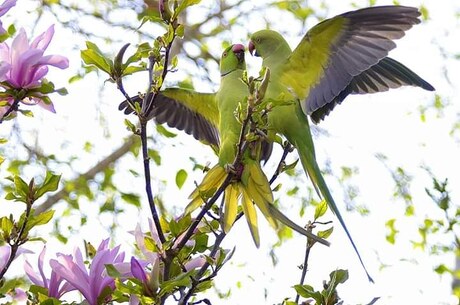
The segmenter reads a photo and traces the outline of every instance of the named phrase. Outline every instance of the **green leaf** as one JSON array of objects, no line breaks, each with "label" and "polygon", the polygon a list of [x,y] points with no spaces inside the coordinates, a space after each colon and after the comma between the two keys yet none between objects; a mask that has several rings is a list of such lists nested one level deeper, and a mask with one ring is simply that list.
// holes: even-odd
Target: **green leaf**
[{"label": "green leaf", "polygon": [[192,274],[196,272],[197,271],[192,270],[191,271],[184,273],[179,274],[178,276],[168,281],[163,282],[160,287],[160,290],[158,294],[159,297],[178,289],[180,287],[186,287],[190,285],[191,283]]},{"label": "green leaf", "polygon": [[28,230],[30,231],[31,228],[49,223],[53,217],[54,215],[54,210],[49,210],[34,216],[33,215],[29,217],[29,219],[27,225]]},{"label": "green leaf", "polygon": [[17,196],[11,192],[10,192],[6,194],[5,197],[6,200],[12,200],[26,202],[24,198],[19,196]]},{"label": "green leaf", "polygon": [[285,165],[283,169],[283,171],[287,171],[295,168],[299,160],[300,159],[296,159],[296,161],[290,164]]},{"label": "green leaf", "polygon": [[123,71],[123,76],[125,76],[133,74],[137,72],[141,72],[146,70],[147,69],[143,66],[127,66]]},{"label": "green leaf", "polygon": [[179,38],[183,38],[184,36],[185,27],[181,24],[180,23],[176,29],[176,34]]},{"label": "green leaf", "polygon": [[111,60],[105,56],[95,44],[87,40],[86,44],[88,49],[84,50],[81,51],[81,57],[84,62],[88,65],[93,65],[110,75],[112,74],[113,66],[113,64]]},{"label": "green leaf", "polygon": [[186,8],[190,6],[195,5],[201,2],[201,0],[183,0],[180,4],[175,10],[172,18],[173,20],[177,19],[177,18],[181,12],[185,10]]},{"label": "green leaf", "polygon": [[294,288],[299,295],[304,298],[313,298],[316,302],[316,304],[323,304],[322,301],[322,296],[320,292],[316,291],[315,291],[313,287],[308,285],[295,285]]},{"label": "green leaf", "polygon": [[447,267],[446,265],[442,264],[440,265],[439,265],[435,268],[434,269],[435,272],[441,275],[445,273],[449,273],[452,274],[452,270]]},{"label": "green leaf", "polygon": [[330,228],[326,230],[320,231],[317,233],[317,236],[321,238],[326,239],[331,235],[333,231],[333,227]]},{"label": "green leaf", "polygon": [[[34,117],[33,112],[30,110],[20,110],[22,109],[18,110],[18,112],[19,112],[25,116],[28,117]],[[42,100],[44,100],[44,97],[42,97]]]},{"label": "green leaf", "polygon": [[136,125],[133,124],[130,120],[126,119],[125,118],[124,122],[127,127],[128,130],[134,133],[134,131],[135,133],[137,129]]},{"label": "green leaf", "polygon": [[178,59],[177,55],[175,56],[171,59],[171,68],[174,69],[177,67],[178,63]]},{"label": "green leaf", "polygon": [[27,183],[20,177],[16,175],[15,175],[13,179],[15,187],[16,192],[20,197],[24,197],[25,199],[29,193],[29,187]]},{"label": "green leaf", "polygon": [[157,132],[168,138],[173,138],[177,136],[178,135],[174,133],[169,131],[162,125],[156,125]]},{"label": "green leaf", "polygon": [[330,283],[335,285],[334,288],[339,284],[345,283],[348,279],[349,277],[348,270],[342,269],[338,269],[330,273],[330,277],[331,281]]},{"label": "green leaf", "polygon": [[29,292],[35,294],[39,294],[48,295],[48,289],[47,289],[44,287],[39,286],[35,285],[31,285],[29,288]]},{"label": "green leaf", "polygon": [[298,193],[299,188],[300,187],[296,186],[286,192],[286,195],[291,196],[293,196]]},{"label": "green leaf", "polygon": [[121,198],[128,203],[137,207],[140,207],[141,205],[140,198],[137,194],[131,193],[121,193]]},{"label": "green leaf", "polygon": [[57,190],[61,176],[62,175],[56,175],[51,172],[47,171],[46,174],[44,182],[41,185],[36,191],[34,195],[34,199],[37,199],[44,195],[45,193],[50,192]]},{"label": "green leaf", "polygon": [[385,224],[385,225],[390,231],[391,232],[386,235],[386,240],[391,244],[395,244],[395,239],[398,232],[399,234],[399,232],[395,227],[395,225],[396,219],[389,219]]},{"label": "green leaf", "polygon": [[149,149],[148,152],[148,156],[154,161],[156,165],[160,166],[161,164],[161,156],[158,151],[153,149]]},{"label": "green leaf", "polygon": [[0,218],[0,229],[4,238],[8,236],[10,236],[11,233],[14,225],[12,221],[7,217],[5,216]]},{"label": "green leaf", "polygon": [[113,278],[118,278],[122,277],[122,274],[115,268],[113,264],[105,264],[105,267],[108,275]]},{"label": "green leaf", "polygon": [[182,169],[177,172],[175,180],[178,188],[181,189],[186,180],[188,176],[187,172],[183,169]]},{"label": "green leaf", "polygon": [[338,285],[347,281],[349,276],[347,270],[339,269],[330,273],[330,280],[322,294],[324,297],[327,304],[336,304],[338,300],[338,295],[337,297],[336,289]]},{"label": "green leaf", "polygon": [[201,282],[197,285],[195,290],[196,292],[196,293],[205,291],[213,287],[213,282],[210,280],[206,280],[208,281]]},{"label": "green leaf", "polygon": [[314,219],[316,220],[325,214],[328,208],[328,206],[325,200],[323,200],[316,206],[315,210]]}]

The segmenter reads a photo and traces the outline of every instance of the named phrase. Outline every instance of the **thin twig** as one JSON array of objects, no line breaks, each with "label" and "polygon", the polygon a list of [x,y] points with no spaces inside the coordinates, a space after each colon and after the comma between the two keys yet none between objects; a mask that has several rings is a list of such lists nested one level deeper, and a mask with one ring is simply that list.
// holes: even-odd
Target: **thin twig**
[{"label": "thin twig", "polygon": [[[310,243],[307,243],[304,260],[302,267],[302,272],[300,282],[299,284],[302,285],[304,283],[308,267],[308,262],[311,249],[311,247],[314,245]],[[295,299],[295,303],[298,304],[300,296],[301,295],[297,294]]]},{"label": "thin twig", "polygon": [[288,142],[286,142],[284,148],[282,156],[280,162],[279,162],[276,170],[269,182],[270,184],[271,185],[277,178],[281,172],[285,164],[285,160],[287,156],[292,150],[292,145]]},{"label": "thin twig", "polygon": [[[151,184],[151,176],[149,162],[147,142],[147,132],[148,114],[151,110],[153,106],[159,90],[154,83],[156,81],[153,77],[153,71],[155,62],[155,58],[151,56],[149,58],[149,91],[144,97],[142,113],[138,114],[141,128],[141,138],[145,179],[145,187],[150,209],[160,241],[164,244],[166,240],[161,226],[158,212],[156,210]],[[160,77],[161,86],[168,72],[169,55],[172,44],[176,36],[175,31],[171,40],[165,48],[163,71]],[[169,268],[164,268],[165,272],[164,276],[165,280],[168,278]],[[149,94],[152,87],[156,88],[152,91],[152,95]]]},{"label": "thin twig", "polygon": [[190,239],[201,220],[206,214],[208,211],[221,195],[233,179],[234,174],[229,173],[226,178],[222,184],[215,193],[206,203],[192,223],[181,240],[180,241],[175,248],[178,253],[185,245]]},{"label": "thin twig", "polygon": [[151,184],[151,178],[149,162],[150,160],[148,155],[147,136],[146,132],[147,128],[147,122],[141,122],[141,135],[140,133],[141,138],[143,159],[144,172],[145,182],[145,188],[149,204],[149,206],[153,219],[160,241],[161,241],[163,245],[166,241],[160,222],[158,213],[156,210]]},{"label": "thin twig", "polygon": [[9,268],[12,262],[16,256],[18,250],[21,245],[25,243],[26,242],[22,240],[22,235],[24,234],[26,226],[27,226],[31,211],[31,208],[34,201],[34,199],[28,196],[26,206],[26,210],[24,220],[20,229],[17,236],[14,241],[13,244],[10,244],[11,249],[10,256],[2,270],[0,272],[0,280],[4,278],[3,277],[6,272]]},{"label": "thin twig", "polygon": [[4,118],[7,118],[9,114],[13,112],[13,111],[17,111],[18,109],[19,104],[20,100],[19,99],[15,99],[13,103],[12,103],[8,109],[2,116],[0,119],[0,125],[4,120]]}]

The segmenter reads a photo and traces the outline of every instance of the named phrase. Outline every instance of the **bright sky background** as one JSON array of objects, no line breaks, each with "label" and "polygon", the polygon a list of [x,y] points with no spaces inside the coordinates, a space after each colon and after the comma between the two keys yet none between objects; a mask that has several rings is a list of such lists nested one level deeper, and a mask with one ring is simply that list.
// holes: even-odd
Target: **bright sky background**
[{"label": "bright sky background", "polygon": [[[427,112],[427,123],[420,122],[418,107],[429,105],[434,101],[434,93],[412,88],[406,88],[376,95],[348,97],[319,127],[330,135],[316,137],[317,159],[322,166],[328,160],[334,173],[339,176],[341,166],[359,167],[359,172],[351,182],[359,188],[359,197],[355,200],[357,205],[365,205],[372,213],[366,217],[346,211],[342,198],[342,187],[331,175],[326,178],[364,260],[376,283],[368,283],[350,244],[333,216],[335,228],[330,249],[319,246],[313,249],[307,281],[318,289],[334,268],[348,269],[351,277],[339,290],[340,296],[350,304],[370,302],[376,295],[383,298],[376,304],[458,304],[450,295],[450,277],[437,275],[431,269],[439,263],[454,264],[454,256],[429,256],[419,250],[413,251],[410,241],[419,239],[417,228],[421,219],[439,212],[424,192],[424,188],[431,186],[430,178],[419,165],[428,164],[438,179],[448,177],[453,203],[459,200],[459,133],[452,138],[449,133],[460,112],[459,102],[460,63],[452,59],[451,54],[460,54],[460,27],[454,13],[460,13],[460,3],[454,0],[434,1],[401,1],[401,4],[417,6],[425,4],[431,18],[410,30],[390,55],[405,64],[433,85],[445,103],[450,104],[440,116],[432,110]],[[45,152],[65,156],[67,151],[79,151],[86,140],[95,143],[92,156],[86,154],[77,170],[82,172],[121,145],[120,138],[128,134],[123,124],[124,116],[116,110],[121,95],[112,84],[106,83],[103,93],[98,92],[103,81],[93,74],[70,86],[65,82],[80,67],[79,50],[73,48],[76,38],[69,36],[70,32],[57,26],[55,37],[47,54],[64,54],[71,59],[71,67],[65,72],[53,69],[49,76],[58,86],[66,86],[70,94],[65,97],[53,97],[58,115],[36,110],[34,119],[20,118],[21,136],[31,144],[36,140],[46,143]],[[279,259],[278,265],[273,268],[269,253],[271,245],[276,241],[276,236],[260,216],[262,243],[260,250],[253,246],[246,224],[242,221],[234,227],[224,245],[228,248],[238,247],[232,263],[224,268],[215,282],[222,293],[231,288],[232,296],[227,304],[271,304],[281,302],[284,297],[295,297],[290,285],[298,281],[304,250],[302,239],[297,236],[275,251]],[[172,182],[167,186],[159,185],[155,191],[165,191],[164,202],[187,202],[187,196],[193,188],[192,179],[199,181],[201,177],[198,172],[191,172],[191,162],[180,158],[183,150],[196,151],[195,157],[202,163],[216,161],[211,151],[187,136],[179,136],[172,141],[162,140],[163,172],[156,173],[156,166],[151,167],[160,179],[174,181],[176,171],[184,167],[190,174],[187,185],[180,191]],[[394,191],[391,177],[382,163],[376,159],[375,153],[385,153],[391,168],[401,166],[414,177],[411,189],[418,217],[404,218],[404,204],[391,198]],[[53,252],[71,252],[74,246],[81,246],[82,237],[97,245],[107,234],[94,235],[106,216],[99,218],[93,205],[82,200],[81,207],[94,214],[88,226],[83,228],[64,247],[49,239],[48,258],[53,258]],[[305,31],[296,21],[289,22],[280,18],[273,29],[284,31],[291,46],[295,47]],[[399,218],[397,245],[390,245],[385,240],[386,230],[384,222],[390,218]],[[254,31],[261,29],[263,19],[270,13],[257,11],[247,25]],[[326,16],[330,17],[349,10],[348,1],[336,1]],[[121,225],[132,231],[144,213],[135,211],[125,217],[130,220]],[[224,38],[235,43],[247,43],[247,39],[236,30],[226,33]],[[250,74],[256,75],[261,63],[259,59],[246,56]],[[286,212],[296,220],[297,215],[296,202],[292,199],[283,203]],[[30,1],[21,0],[11,12],[27,14]],[[132,179],[118,182],[122,191],[132,191],[138,187]],[[118,241],[125,244],[124,250],[128,251],[133,239],[128,233],[117,235]],[[44,31],[53,20],[44,18],[35,28],[34,36]],[[144,90],[143,82],[134,81],[129,83],[131,93]],[[125,170],[132,166],[141,171],[141,161],[136,159],[118,170]],[[197,88],[204,91],[214,91],[208,84],[196,80]],[[303,181],[284,181],[284,185],[301,187],[309,182]],[[4,124],[0,136],[4,136],[11,123]],[[198,16],[201,7],[190,11],[190,16]],[[63,148],[57,138],[64,138],[69,143]],[[275,156],[267,166],[272,169],[278,160]],[[108,52],[115,52],[117,47],[101,47]],[[107,128],[100,128],[100,122],[108,119]],[[78,46],[84,49],[84,40],[79,37]],[[365,6],[367,1],[354,1],[360,6]],[[27,17],[18,22],[27,27]],[[203,1],[203,6],[208,8],[212,1]],[[376,1],[380,5],[393,3],[390,1]],[[389,266],[379,271],[381,263]],[[30,177],[43,173],[28,173]],[[69,179],[72,173],[62,173]],[[100,110],[96,110],[95,103],[99,103]],[[289,158],[292,162],[296,156],[292,154]],[[217,73],[212,78],[218,83]],[[442,53],[439,46],[443,47],[446,57]],[[212,297],[216,303],[223,303]],[[219,55],[220,49],[213,53]]]}]

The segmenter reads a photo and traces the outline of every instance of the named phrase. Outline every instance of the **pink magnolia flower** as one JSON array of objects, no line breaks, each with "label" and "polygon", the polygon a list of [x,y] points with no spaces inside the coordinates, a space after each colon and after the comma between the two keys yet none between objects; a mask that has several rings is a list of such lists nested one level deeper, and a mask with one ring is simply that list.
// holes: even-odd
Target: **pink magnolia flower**
[{"label": "pink magnolia flower", "polygon": [[106,287],[115,288],[114,278],[110,277],[106,272],[105,266],[109,264],[113,265],[124,277],[131,276],[129,263],[123,262],[124,258],[124,252],[119,253],[120,245],[111,250],[108,247],[109,238],[101,242],[88,270],[85,264],[80,249],[75,249],[74,256],[59,253],[56,260],[50,260],[50,264],[54,272],[58,274],[74,287],[80,291],[90,305],[97,305],[98,298]]},{"label": "pink magnolia flower", "polygon": [[[6,244],[2,246],[0,246],[0,273],[4,269],[7,263],[10,258],[12,249],[10,245]],[[19,247],[17,251],[13,260],[15,259],[22,254],[27,253],[33,253],[32,251]]]},{"label": "pink magnolia flower", "polygon": [[[29,43],[27,35],[23,28],[20,29],[18,34],[14,39],[10,47],[6,42],[0,43],[0,61],[2,64],[0,67],[0,80],[3,81],[2,86],[11,89],[32,89],[40,87],[43,79],[48,72],[48,66],[54,66],[63,69],[69,67],[69,62],[66,57],[58,55],[43,55],[48,46],[54,34],[54,24],[45,31]],[[50,111],[54,112],[53,105],[44,102],[39,93],[35,92],[33,97],[21,98],[21,102],[28,105],[39,105]]]},{"label": "pink magnolia flower", "polygon": [[24,269],[26,273],[29,278],[35,285],[43,287],[48,289],[48,296],[53,298],[60,299],[62,295],[68,292],[76,289],[71,284],[67,282],[63,282],[63,278],[53,270],[51,272],[50,279],[46,278],[43,268],[44,257],[46,252],[46,247],[44,247],[39,256],[38,261],[38,267],[39,273],[35,272],[34,270],[27,260],[24,265]]},{"label": "pink magnolia flower", "polygon": [[[4,15],[16,4],[16,0],[5,0],[0,6],[0,17]],[[7,31],[3,28],[2,24],[1,19],[0,22],[0,35],[2,35]]]},{"label": "pink magnolia flower", "polygon": [[10,69],[6,74],[6,80],[12,88],[21,89],[21,88],[28,89],[40,86],[40,81],[48,73],[48,65],[54,66],[63,69],[69,67],[69,62],[66,57],[58,55],[43,55],[50,42],[54,34],[54,24],[48,30],[36,37],[30,45],[27,36],[23,28],[19,29],[19,34],[15,37],[10,47],[5,43],[0,43],[0,59],[11,65]]}]

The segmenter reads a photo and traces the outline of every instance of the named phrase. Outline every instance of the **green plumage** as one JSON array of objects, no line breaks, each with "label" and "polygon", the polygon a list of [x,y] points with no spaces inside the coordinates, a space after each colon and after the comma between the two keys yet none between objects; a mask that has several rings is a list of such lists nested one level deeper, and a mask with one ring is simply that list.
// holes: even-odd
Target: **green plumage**
[{"label": "green plumage", "polygon": [[[190,90],[178,88],[170,88],[160,92],[153,101],[152,93],[143,99],[140,95],[131,99],[142,104],[144,100],[151,104],[150,110],[145,116],[149,119],[155,119],[158,124],[166,123],[171,127],[182,130],[214,148],[219,158],[218,164],[208,171],[202,182],[190,196],[191,200],[184,212],[189,214],[203,204],[202,194],[208,194],[221,186],[227,175],[229,169],[237,173],[233,182],[225,189],[222,225],[225,232],[229,232],[236,218],[238,211],[238,204],[241,204],[255,244],[259,247],[260,241],[255,204],[273,227],[277,226],[277,219],[289,226],[298,232],[326,245],[329,243],[317,237],[291,221],[271,204],[274,200],[269,183],[260,166],[260,160],[267,160],[271,153],[271,143],[266,142],[249,144],[251,149],[244,152],[241,160],[242,168],[232,169],[227,168],[235,161],[242,126],[235,116],[237,108],[245,109],[247,105],[246,99],[249,94],[248,88],[242,79],[246,67],[244,59],[244,45],[233,45],[224,50],[220,62],[221,82],[217,93],[201,93]],[[126,101],[120,104],[120,110],[124,109],[125,113],[132,113],[131,109]]]},{"label": "green plumage", "polygon": [[319,196],[323,198],[336,216],[344,229],[368,276],[371,281],[357,248],[321,173],[315,157],[315,151],[307,116],[308,114],[316,123],[322,119],[349,94],[357,94],[379,92],[405,85],[416,85],[428,90],[435,90],[432,86],[400,63],[386,57],[389,51],[396,46],[392,40],[404,37],[404,32],[419,22],[417,9],[403,6],[384,6],[363,9],[345,13],[330,19],[325,20],[314,27],[306,34],[293,52],[283,37],[274,31],[264,30],[255,33],[251,36],[249,46],[250,51],[263,58],[263,66],[269,68],[272,76],[266,95],[268,99],[294,103],[284,106],[275,106],[269,114],[269,126],[274,133],[281,133],[297,149],[304,171],[311,180]]}]

